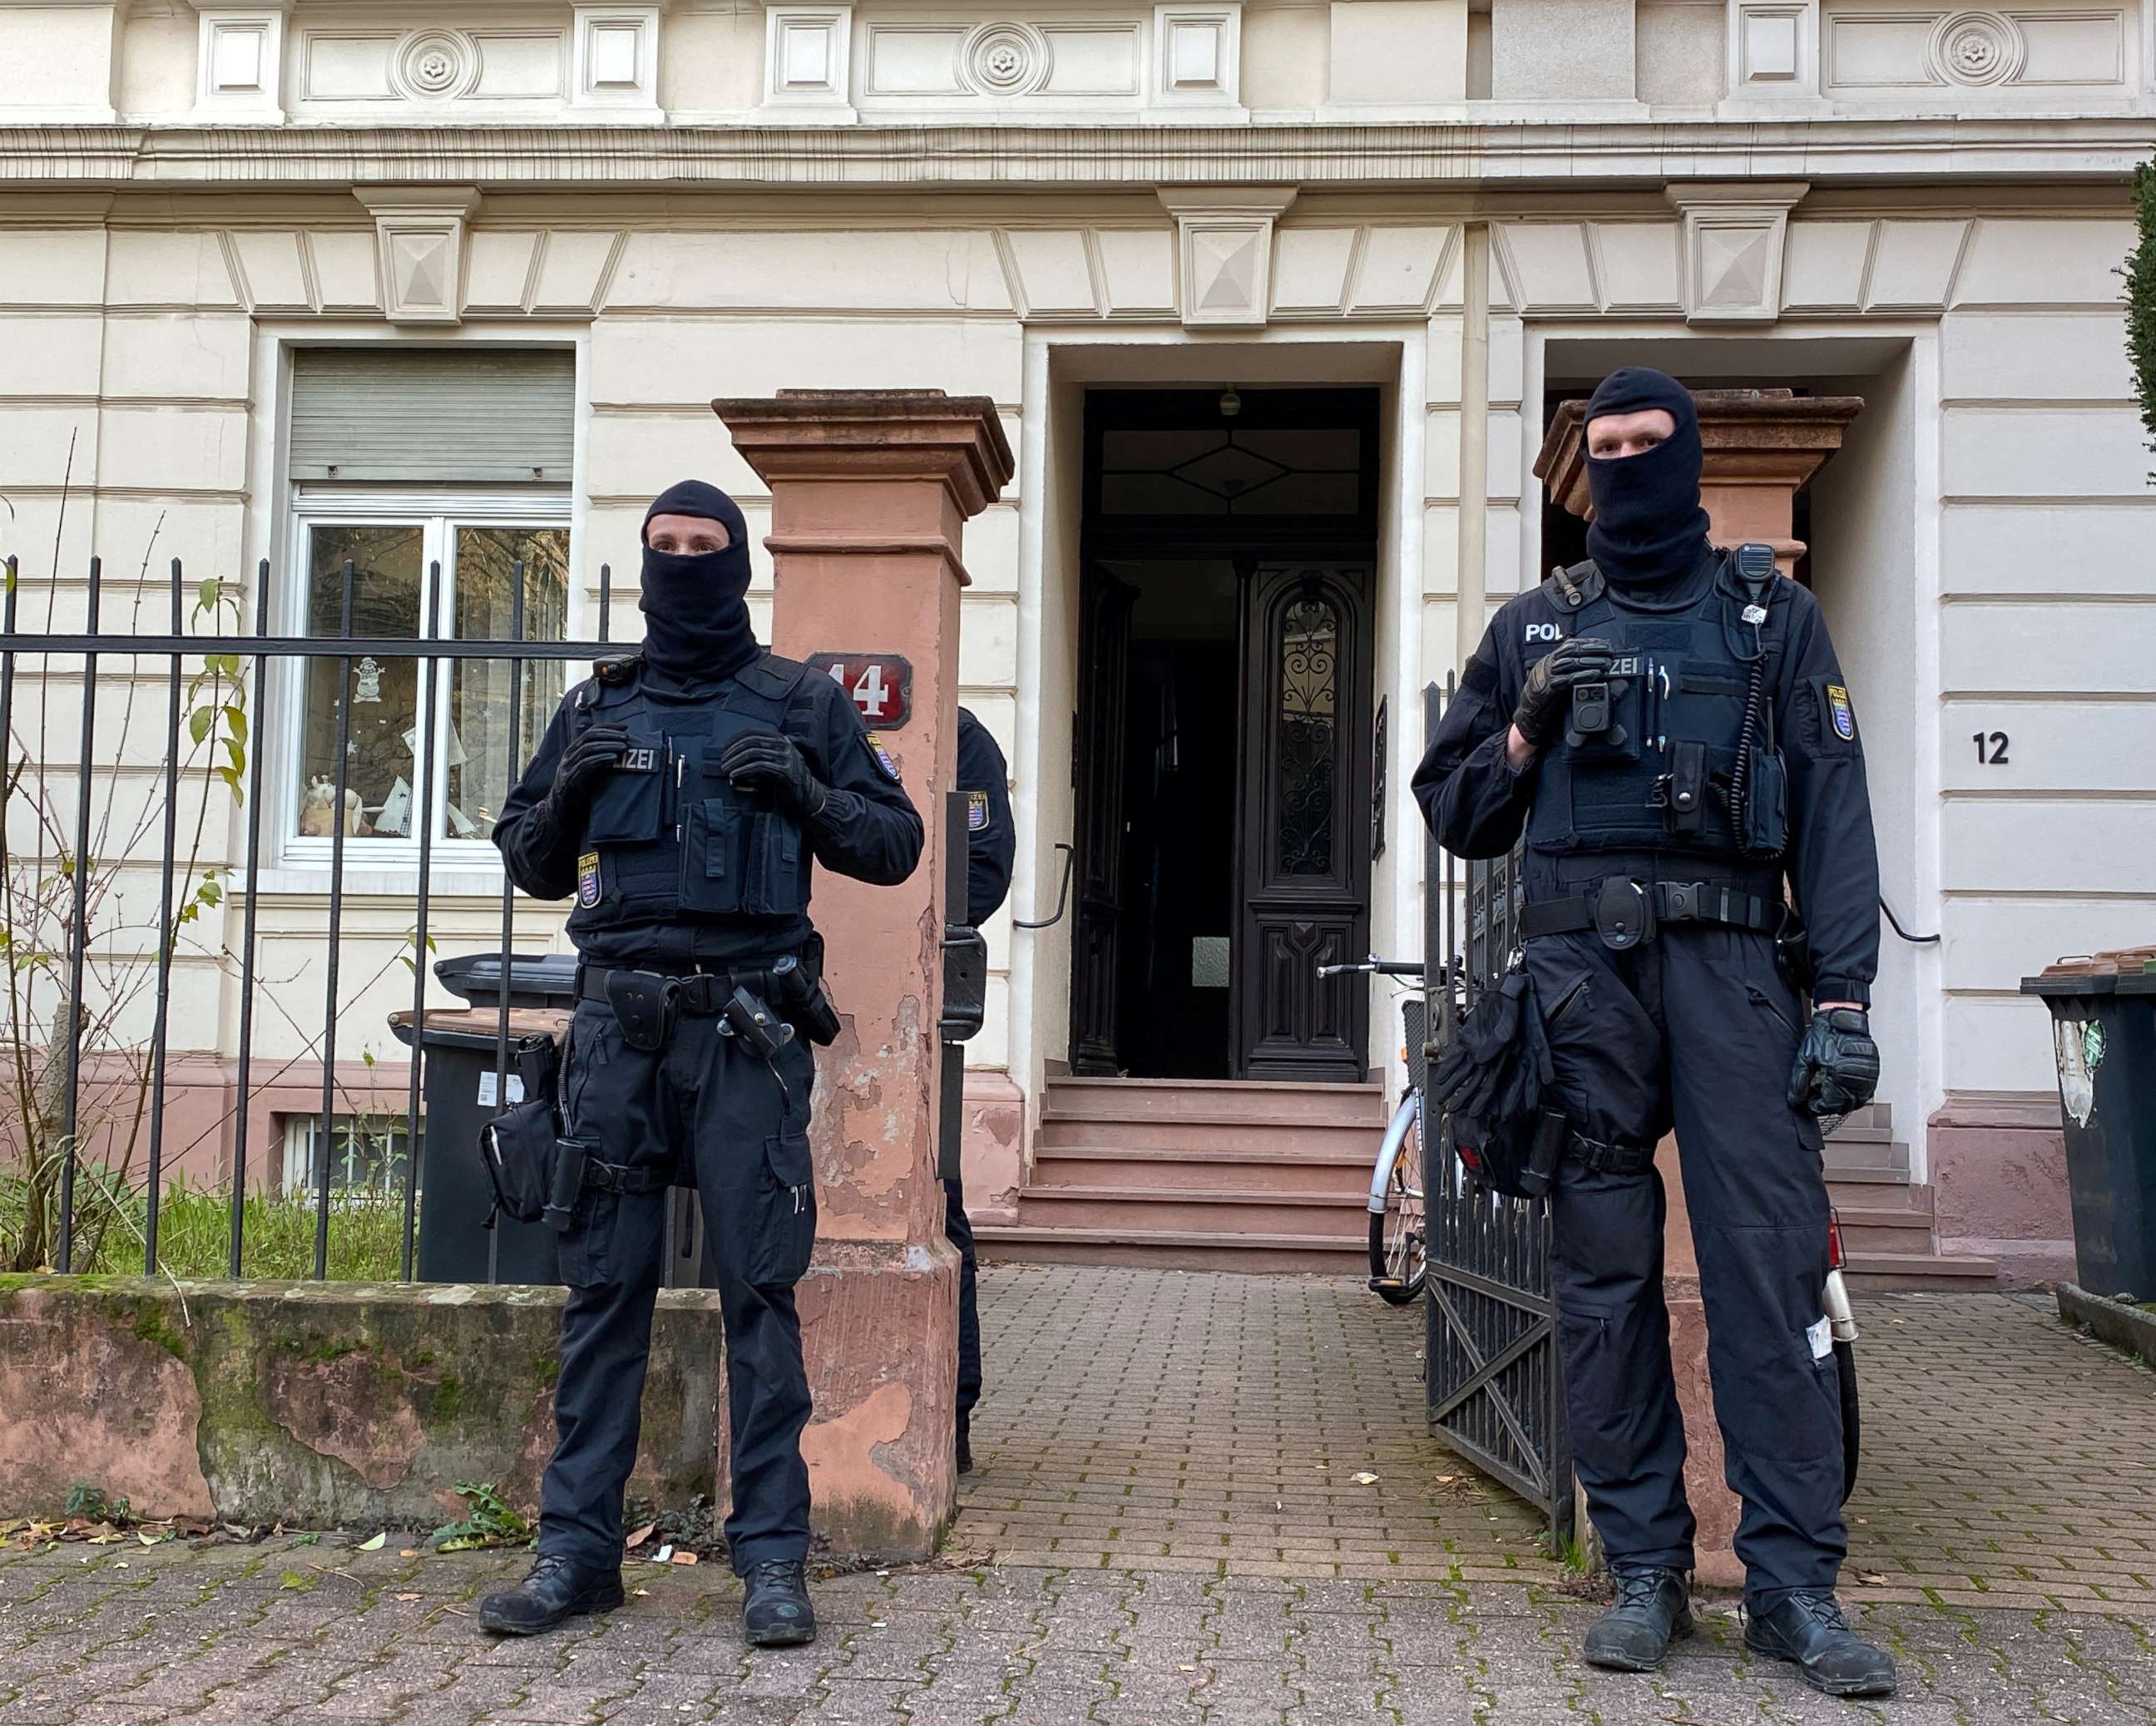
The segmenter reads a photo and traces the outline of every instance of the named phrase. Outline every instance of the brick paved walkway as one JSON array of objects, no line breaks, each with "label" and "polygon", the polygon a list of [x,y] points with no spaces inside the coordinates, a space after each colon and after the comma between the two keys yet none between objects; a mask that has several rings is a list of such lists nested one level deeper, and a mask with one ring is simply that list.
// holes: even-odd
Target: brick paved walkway
[{"label": "brick paved walkway", "polygon": [[1725,1604],[1706,1602],[1702,1635],[1651,1680],[1590,1672],[1573,1652],[1595,1611],[1536,1550],[1531,1518],[1423,1439],[1415,1324],[1347,1282],[1008,1268],[983,1279],[992,1386],[950,1563],[913,1571],[835,1578],[817,1588],[826,1632],[814,1649],[749,1656],[737,1644],[738,1590],[711,1568],[631,1567],[637,1594],[619,1614],[536,1642],[490,1643],[471,1621],[472,1599],[521,1569],[521,1554],[407,1559],[340,1544],[207,1549],[116,1547],[0,1557],[0,1722],[8,1726],[240,1726],[275,1720],[414,1726],[592,1722],[1099,1723],[1099,1726],[1595,1720],[1618,1726],[1876,1718],[1902,1723],[2155,1723],[2156,1376],[2074,1338],[2036,1307],[1995,1297],[1902,1297],[1863,1307],[1868,1481],[1852,1506],[1853,1568],[1886,1579],[1848,1590],[1861,1623],[1902,1657],[1902,1698],[1866,1712],[1812,1696],[1783,1667],[1749,1660]]}]

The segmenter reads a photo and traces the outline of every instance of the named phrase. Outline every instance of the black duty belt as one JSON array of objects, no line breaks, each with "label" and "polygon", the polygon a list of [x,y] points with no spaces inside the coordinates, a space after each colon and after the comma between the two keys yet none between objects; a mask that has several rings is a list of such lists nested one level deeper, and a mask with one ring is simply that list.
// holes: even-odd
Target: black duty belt
[{"label": "black duty belt", "polygon": [[583,1000],[610,1005],[608,981],[619,969],[634,975],[661,977],[672,986],[672,998],[676,1012],[700,1016],[721,1015],[737,987],[760,994],[768,989],[770,972],[767,964],[723,970],[679,973],[658,968],[581,966],[578,973],[578,995]]},{"label": "black duty belt", "polygon": [[1593,890],[1561,899],[1528,903],[1520,913],[1520,938],[1594,930],[1614,950],[1628,949],[1651,937],[1660,925],[1681,922],[1705,922],[1764,932],[1779,927],[1784,911],[1782,901],[1719,883],[1661,881],[1642,883],[1613,876]]}]

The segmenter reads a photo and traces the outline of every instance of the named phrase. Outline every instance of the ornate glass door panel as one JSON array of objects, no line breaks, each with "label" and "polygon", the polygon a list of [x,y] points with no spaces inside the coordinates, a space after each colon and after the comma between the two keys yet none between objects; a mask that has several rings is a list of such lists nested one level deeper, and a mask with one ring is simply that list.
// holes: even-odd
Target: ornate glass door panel
[{"label": "ornate glass door panel", "polygon": [[1360,979],[1318,981],[1317,967],[1360,956],[1368,944],[1369,853],[1368,834],[1371,571],[1361,564],[1259,564],[1245,583],[1242,708],[1244,751],[1239,787],[1239,866],[1243,903],[1234,990],[1237,1075],[1248,1078],[1361,1080],[1365,1075],[1368,991]]}]

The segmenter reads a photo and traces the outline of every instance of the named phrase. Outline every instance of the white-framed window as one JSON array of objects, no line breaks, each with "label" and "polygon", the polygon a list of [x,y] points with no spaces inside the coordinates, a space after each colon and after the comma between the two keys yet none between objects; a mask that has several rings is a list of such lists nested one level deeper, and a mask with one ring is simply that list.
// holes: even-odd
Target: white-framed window
[{"label": "white-framed window", "polygon": [[[403,494],[301,488],[294,497],[291,526],[293,589],[286,597],[297,634],[336,637],[343,627],[349,563],[352,634],[425,640],[513,638],[516,573],[521,565],[524,640],[562,640],[567,634],[570,500],[566,492]],[[346,685],[344,822],[348,858],[357,844],[379,860],[398,850],[416,854],[424,823],[445,860],[459,848],[487,852],[494,820],[567,686],[564,661],[527,660],[521,665],[515,737],[511,737],[512,664],[504,660],[446,660],[368,652],[353,656]],[[340,731],[337,692],[341,660],[316,657],[289,676],[285,854],[291,861],[326,860],[332,848]],[[431,725],[432,774],[423,766]],[[432,682],[432,714],[422,696]]]},{"label": "white-framed window", "polygon": [[416,861],[424,834],[440,862],[493,864],[492,825],[566,686],[569,667],[557,660],[470,660],[427,656],[427,640],[509,640],[516,635],[520,570],[522,640],[558,642],[567,635],[576,386],[573,349],[398,344],[292,350],[283,577],[275,599],[280,633],[321,638],[348,634],[411,645],[410,653],[381,648],[280,665],[275,709],[276,789],[270,810],[284,862],[310,868],[327,865],[341,828],[349,867],[403,866]]},{"label": "white-framed window", "polygon": [[[302,1195],[319,1191],[323,1155],[330,1158],[330,1189],[333,1196],[353,1202],[402,1199],[413,1149],[407,1118],[402,1115],[334,1115],[330,1133],[324,1134],[319,1113],[283,1116],[283,1187],[289,1194]],[[419,1124],[418,1145],[424,1152],[424,1120]]]}]

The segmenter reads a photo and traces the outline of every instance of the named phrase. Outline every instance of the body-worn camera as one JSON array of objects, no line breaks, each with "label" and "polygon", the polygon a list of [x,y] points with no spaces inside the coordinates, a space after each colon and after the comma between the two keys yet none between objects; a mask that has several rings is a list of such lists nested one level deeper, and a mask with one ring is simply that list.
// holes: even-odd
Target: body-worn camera
[{"label": "body-worn camera", "polygon": [[1639,720],[1635,711],[1630,714],[1634,727],[1626,726],[1627,707],[1636,710],[1640,702],[1630,698],[1645,675],[1642,656],[1633,652],[1616,658],[1604,678],[1577,685],[1572,690],[1566,735],[1567,745],[1575,749],[1588,747],[1605,750],[1625,749]]}]

